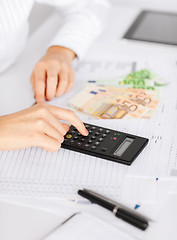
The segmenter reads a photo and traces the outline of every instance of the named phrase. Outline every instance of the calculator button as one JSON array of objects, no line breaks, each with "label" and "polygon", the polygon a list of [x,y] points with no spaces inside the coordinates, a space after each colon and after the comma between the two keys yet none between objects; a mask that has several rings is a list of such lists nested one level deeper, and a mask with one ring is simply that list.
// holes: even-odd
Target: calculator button
[{"label": "calculator button", "polygon": [[104,152],[108,151],[107,150],[107,148],[102,147],[101,151],[102,150]]},{"label": "calculator button", "polygon": [[81,138],[80,141],[83,141],[81,142],[85,141],[85,138]]},{"label": "calculator button", "polygon": [[99,142],[103,141],[103,138],[99,138],[98,140]]},{"label": "calculator button", "polygon": [[88,148],[89,146],[89,144],[84,144],[84,147]]},{"label": "calculator button", "polygon": [[116,136],[115,138],[114,136],[113,140],[117,140]]},{"label": "calculator button", "polygon": [[81,136],[81,133],[78,133],[77,136]]},{"label": "calculator button", "polygon": [[67,134],[66,137],[66,138],[70,139],[68,138],[72,138],[72,135],[71,134]]},{"label": "calculator button", "polygon": [[71,140],[70,143],[73,144],[75,143],[75,140]]},{"label": "calculator button", "polygon": [[97,147],[100,143],[99,142],[95,142],[95,144]]},{"label": "calculator button", "polygon": [[92,149],[96,149],[96,146],[93,145],[91,148]]},{"label": "calculator button", "polygon": [[76,133],[77,130],[72,130],[71,132],[72,134]]},{"label": "calculator button", "polygon": [[101,132],[104,130],[101,128],[99,128],[98,131]]},{"label": "calculator button", "polygon": [[78,139],[78,136],[76,136],[75,135],[74,140]]},{"label": "calculator button", "polygon": [[98,132],[96,132],[95,135],[96,136],[100,135],[100,133]]},{"label": "calculator button", "polygon": [[103,134],[102,137],[107,137],[107,134]]},{"label": "calculator button", "polygon": [[106,130],[107,135],[109,132],[110,134],[110,130]]},{"label": "calculator button", "polygon": [[83,144],[81,142],[77,142],[77,146],[81,146]]},{"label": "calculator button", "polygon": [[91,137],[92,141],[93,140],[97,138],[94,136]]},{"label": "calculator button", "polygon": [[92,126],[94,127],[91,127],[92,130],[96,129],[96,127]]},{"label": "calculator button", "polygon": [[86,124],[85,127],[88,128],[90,126]]},{"label": "calculator button", "polygon": [[89,140],[88,143],[93,143],[93,141],[91,140]]},{"label": "calculator button", "polygon": [[88,134],[92,134],[93,131],[91,130],[87,131],[90,133]]},{"label": "calculator button", "polygon": [[115,134],[118,136],[120,136],[120,133]]}]

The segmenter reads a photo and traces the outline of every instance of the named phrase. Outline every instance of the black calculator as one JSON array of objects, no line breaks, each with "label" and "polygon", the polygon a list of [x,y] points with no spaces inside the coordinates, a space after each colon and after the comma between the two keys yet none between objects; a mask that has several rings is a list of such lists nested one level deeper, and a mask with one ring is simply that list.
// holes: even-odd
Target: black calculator
[{"label": "black calculator", "polygon": [[89,136],[84,136],[79,133],[77,129],[72,126],[65,136],[64,142],[62,144],[62,148],[68,149],[93,156],[124,164],[131,165],[132,163],[148,143],[148,139],[134,135],[129,134],[97,126],[85,123],[85,126],[89,132]]}]

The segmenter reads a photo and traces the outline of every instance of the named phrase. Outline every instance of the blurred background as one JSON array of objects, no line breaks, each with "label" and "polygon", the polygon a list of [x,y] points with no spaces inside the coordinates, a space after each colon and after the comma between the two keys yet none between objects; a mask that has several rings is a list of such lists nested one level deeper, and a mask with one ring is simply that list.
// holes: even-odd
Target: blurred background
[{"label": "blurred background", "polygon": [[108,0],[112,3],[115,4],[119,4],[133,6],[137,6],[150,9],[160,9],[170,11],[176,11],[177,13],[177,0]]},{"label": "blurred background", "polygon": [[[119,5],[131,7],[138,7],[144,9],[150,9],[157,10],[168,11],[177,12],[177,0],[108,0],[111,4],[115,5]],[[46,15],[48,15],[52,12],[53,8],[50,6],[46,5],[42,5],[42,8],[40,4],[36,3],[31,16],[30,18],[30,22],[31,28],[32,30],[37,27],[36,23],[35,23],[37,18],[40,23],[45,17],[46,19]],[[38,13],[38,5],[40,5],[40,16]]]}]

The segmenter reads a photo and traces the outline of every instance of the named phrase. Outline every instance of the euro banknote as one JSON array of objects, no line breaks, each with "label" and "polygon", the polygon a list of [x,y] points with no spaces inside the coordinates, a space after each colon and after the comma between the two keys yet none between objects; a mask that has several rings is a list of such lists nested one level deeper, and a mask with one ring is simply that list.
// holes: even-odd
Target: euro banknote
[{"label": "euro banknote", "polygon": [[124,77],[111,79],[107,79],[89,80],[86,84],[84,88],[69,101],[69,105],[81,112],[86,114],[95,118],[108,119],[130,119],[145,118],[149,118],[153,117],[157,110],[158,105],[160,100],[160,95],[162,91],[164,86],[166,85],[162,79],[149,70],[145,69],[140,71],[132,73]]}]

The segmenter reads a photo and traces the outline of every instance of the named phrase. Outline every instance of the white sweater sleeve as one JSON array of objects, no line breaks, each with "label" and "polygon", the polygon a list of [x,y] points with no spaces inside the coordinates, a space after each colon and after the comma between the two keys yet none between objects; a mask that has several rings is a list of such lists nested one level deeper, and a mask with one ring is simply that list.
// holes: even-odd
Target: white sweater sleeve
[{"label": "white sweater sleeve", "polygon": [[107,0],[76,0],[69,4],[59,7],[59,11],[62,16],[62,24],[60,28],[54,38],[50,43],[49,46],[56,45],[62,46],[70,49],[74,51],[79,58],[79,59],[83,57],[85,53],[88,49],[91,44],[95,39],[101,32],[104,26],[105,21],[107,13],[109,9],[109,5]]},{"label": "white sweater sleeve", "polygon": [[13,64],[24,48],[28,34],[28,17],[32,8],[34,0],[0,0],[0,72],[2,72],[8,68],[11,64]]},{"label": "white sweater sleeve", "polygon": [[[59,14],[61,14],[63,23],[60,28],[55,37],[49,46],[56,45],[64,46],[73,50],[77,55],[80,59],[82,57],[92,42],[98,35],[101,31],[103,24],[103,20],[109,7],[107,0],[37,0],[35,1],[39,2],[43,4],[47,4],[52,5],[58,8]],[[22,51],[25,45],[28,34],[28,18],[32,8],[35,0],[6,0],[0,0],[0,72],[1,72],[8,68],[10,65],[14,63],[17,58]]]}]

